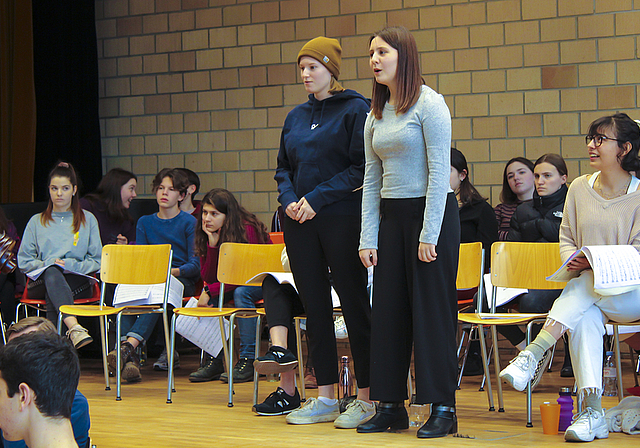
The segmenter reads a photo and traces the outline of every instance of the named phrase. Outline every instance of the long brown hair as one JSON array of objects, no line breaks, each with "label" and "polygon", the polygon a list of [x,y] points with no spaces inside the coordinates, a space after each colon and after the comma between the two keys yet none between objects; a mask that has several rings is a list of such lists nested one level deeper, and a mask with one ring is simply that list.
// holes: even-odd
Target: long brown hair
[{"label": "long brown hair", "polygon": [[523,164],[533,173],[534,169],[534,165],[532,161],[523,157],[515,157],[510,159],[505,166],[503,173],[503,182],[502,189],[500,195],[500,199],[501,203],[508,204],[514,204],[518,203],[518,198],[516,194],[512,191],[508,181],[507,174],[507,170],[509,166],[513,163],[518,162]]},{"label": "long brown hair", "polygon": [[[201,201],[201,207],[208,205],[212,206],[221,213],[226,215],[224,222],[219,232],[219,236],[218,245],[227,242],[247,243],[248,240],[244,224],[248,224],[255,228],[262,243],[268,243],[270,239],[266,226],[252,213],[248,211],[241,206],[231,192],[225,189],[217,188],[208,192]],[[208,244],[208,237],[202,228],[202,220],[200,216],[196,224],[195,240],[195,253],[199,256],[206,256]]]},{"label": "long brown hair", "polygon": [[465,178],[461,181],[459,189],[459,195],[460,201],[463,206],[470,204],[476,201],[486,200],[477,190],[470,181],[469,176],[469,171],[467,161],[463,153],[456,148],[451,147],[451,166],[459,173],[465,172]]},{"label": "long brown hair", "polygon": [[126,184],[132,179],[138,180],[135,174],[121,168],[113,168],[103,177],[97,187],[96,191],[86,196],[85,199],[92,203],[97,204],[102,203],[106,208],[107,215],[112,219],[119,222],[134,222],[128,210],[124,206],[122,202],[121,189]]},{"label": "long brown hair", "polygon": [[[67,162],[59,161],[48,175],[47,187],[51,186],[51,181],[53,177],[67,177],[73,187],[78,187],[78,179],[75,170],[71,164]],[[77,192],[72,197],[70,208],[73,213],[73,232],[75,233],[79,231],[81,226],[83,226],[86,222],[84,213],[80,205]],[[52,215],[53,205],[50,192],[48,193],[49,199],[47,208],[41,215],[41,225],[46,226],[53,221]]]},{"label": "long brown hair", "polygon": [[[396,103],[396,114],[405,114],[417,101],[421,92],[421,86],[425,83],[420,74],[419,57],[416,42],[411,33],[404,27],[387,27],[370,37],[369,45],[375,37],[379,37],[392,47],[398,51],[398,57],[396,73],[397,92]],[[385,85],[378,83],[374,78],[372,96],[372,112],[377,119],[381,119],[384,107],[390,96],[389,88]]]}]

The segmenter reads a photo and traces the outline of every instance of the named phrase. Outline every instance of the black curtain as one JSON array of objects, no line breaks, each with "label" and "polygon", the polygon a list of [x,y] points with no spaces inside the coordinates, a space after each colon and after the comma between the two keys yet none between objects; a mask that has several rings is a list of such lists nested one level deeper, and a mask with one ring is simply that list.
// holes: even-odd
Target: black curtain
[{"label": "black curtain", "polygon": [[63,160],[72,163],[76,169],[86,192],[94,190],[102,175],[101,150],[98,103],[98,81],[97,42],[95,26],[95,8],[93,0],[33,0],[33,32],[34,76],[37,118],[36,133],[36,151],[34,177],[34,196],[36,201],[48,200],[47,185],[47,175],[57,160]]}]

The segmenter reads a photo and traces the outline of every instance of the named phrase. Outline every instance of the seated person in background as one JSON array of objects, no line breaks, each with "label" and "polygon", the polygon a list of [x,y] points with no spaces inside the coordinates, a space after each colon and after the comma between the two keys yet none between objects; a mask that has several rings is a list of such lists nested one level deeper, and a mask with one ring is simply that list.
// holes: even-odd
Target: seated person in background
[{"label": "seated person in background", "polygon": [[[624,323],[640,320],[640,289],[636,288],[619,294],[605,295],[594,289],[594,274],[588,259],[582,256],[572,259],[567,265],[568,269],[579,274],[568,282],[561,294],[554,302],[543,328],[533,342],[520,352],[500,374],[500,378],[508,382],[517,390],[523,390],[534,375],[538,364],[545,354],[565,332],[569,333],[570,348],[578,393],[583,402],[582,412],[576,414],[564,434],[565,440],[587,442],[608,437],[609,432],[601,401],[603,386],[603,337],[607,320]],[[593,245],[629,245],[640,251],[640,180],[634,175],[640,171],[638,152],[640,145],[640,129],[638,123],[622,112],[611,116],[601,117],[590,124],[586,138],[589,165],[596,172],[576,178],[568,190],[560,231],[560,256],[564,263],[580,247]]]},{"label": "seated person in background", "polygon": [[10,441],[23,440],[31,448],[77,448],[70,420],[73,400],[79,381],[80,367],[76,351],[70,343],[55,333],[34,332],[13,339],[0,349],[0,424],[5,438]]},{"label": "seated person in background", "polygon": [[[287,414],[299,407],[302,402],[296,385],[294,368],[299,364],[296,355],[296,339],[295,328],[293,320],[295,316],[304,314],[304,307],[295,288],[290,284],[286,283],[280,284],[273,276],[269,275],[263,280],[262,288],[271,342],[272,344],[265,356],[259,357],[254,363],[255,369],[261,374],[280,373],[280,384],[276,391],[270,394],[264,402],[253,406],[253,411],[260,415],[280,415]],[[290,271],[286,249],[282,253],[282,263],[285,270]]]},{"label": "seated person in background", "polygon": [[[189,181],[182,172],[174,169],[164,169],[155,176],[152,184],[159,206],[158,213],[141,217],[137,222],[136,244],[170,244],[173,252],[171,274],[184,285],[184,297],[195,294],[195,287],[200,275],[200,264],[198,258],[194,253],[194,239],[196,219],[191,215],[180,210],[179,203],[185,196]],[[139,360],[134,349],[149,338],[160,316],[157,312],[137,316],[131,315],[122,317],[122,339],[126,334],[126,339],[122,341],[119,352],[122,359],[122,377],[129,382],[136,382],[141,380]],[[166,347],[154,365],[154,370],[168,370]],[[117,367],[117,349],[108,354],[109,365],[114,373]],[[179,358],[176,351],[175,367],[179,367]],[[173,308],[168,304],[169,319]]]},{"label": "seated person in background", "polygon": [[498,226],[493,209],[477,190],[470,181],[467,162],[465,156],[455,148],[451,148],[451,169],[450,184],[456,195],[458,201],[461,230],[461,243],[481,242],[485,251],[485,272],[489,271],[491,245],[498,240]]},{"label": "seated person in background", "polygon": [[[511,228],[507,237],[508,241],[529,242],[559,242],[559,233],[567,191],[566,183],[568,171],[564,159],[558,154],[549,153],[538,158],[534,165],[535,190],[533,196],[533,200],[521,203],[517,208],[511,220]],[[521,313],[547,313],[562,290],[531,290],[514,298],[507,306],[516,306]],[[524,350],[526,343],[525,334],[516,324],[507,326],[498,326],[498,331],[510,341],[518,350]],[[536,387],[539,382],[551,359],[551,350],[542,359],[531,386]],[[565,367],[570,365],[569,349],[565,346]],[[533,338],[540,330],[541,326],[537,325],[533,327]],[[501,308],[500,312],[505,312],[507,308]]]},{"label": "seated person in background", "polygon": [[[89,407],[86,397],[76,389],[71,410],[70,420],[76,442],[82,448],[86,447],[89,439],[90,420]],[[25,318],[10,327],[7,331],[6,335],[8,342],[20,336],[33,332],[53,334],[57,334],[56,329],[51,322],[44,318],[35,316]],[[2,443],[5,448],[26,448],[26,444],[24,440],[14,441],[8,441],[3,438]]]},{"label": "seated person in background", "polygon": [[197,218],[199,217],[200,209],[201,211],[200,201],[195,200],[195,195],[199,192],[200,184],[199,176],[192,170],[185,168],[176,168],[176,170],[180,171],[187,176],[189,184],[185,197],[180,204],[180,210],[190,214]]},{"label": "seated person in background", "polygon": [[510,229],[510,221],[518,205],[525,201],[531,200],[534,192],[534,186],[533,163],[529,160],[523,157],[515,157],[508,161],[503,172],[503,184],[500,199],[501,203],[494,208],[496,218],[499,227],[498,234],[500,242],[506,240]]},{"label": "seated person in background", "polygon": [[[201,275],[206,287],[199,298],[198,306],[217,307],[219,302],[220,283],[217,278],[219,248],[221,244],[227,242],[261,244],[272,243],[266,228],[256,216],[242,207],[228,190],[217,188],[208,192],[201,202],[201,219],[197,222],[195,242],[196,254],[200,256],[201,266]],[[255,354],[255,336],[256,318],[241,318],[236,321],[240,336],[240,350],[239,359],[233,369],[233,382],[247,382],[253,379],[253,365]],[[189,376],[190,382],[203,382],[218,379],[228,381],[228,373],[224,372],[222,351],[214,357],[210,354],[206,354],[203,365]],[[225,284],[224,301],[230,301],[232,296],[236,308],[255,308],[255,302],[262,298],[262,288],[254,286],[234,286]]]},{"label": "seated person in background", "polygon": [[[16,286],[16,275],[14,271],[10,273],[0,273],[0,308],[3,322],[6,326],[11,324],[15,320],[16,306],[15,290]],[[5,234],[16,242],[13,250],[17,253],[20,243],[20,238],[14,224],[7,219],[2,207],[0,207],[0,236]],[[0,330],[4,331],[4,327]]]},{"label": "seated person in background", "polygon": [[[498,240],[498,224],[496,220],[494,211],[489,203],[477,190],[470,181],[467,161],[462,152],[455,148],[451,148],[451,162],[450,185],[455,194],[458,201],[461,232],[461,243],[481,242],[485,251],[485,272],[489,272],[491,255],[491,245]],[[464,375],[483,375],[482,359],[480,353],[479,340],[471,340],[464,371]],[[459,301],[473,298],[477,292],[477,288],[457,291]],[[464,264],[464,259],[459,261]]]},{"label": "seated person in background", "polygon": [[[89,298],[93,295],[92,282],[84,276],[75,274],[89,274],[99,270],[102,247],[97,219],[91,212],[83,211],[79,203],[77,192],[78,179],[72,164],[60,161],[51,171],[48,178],[49,202],[46,211],[32,216],[26,227],[18,254],[18,265],[25,274],[47,267],[36,280],[27,283],[28,297],[32,299],[46,299],[47,318],[55,324],[58,320],[58,312],[61,305],[73,305],[74,299]],[[79,324],[75,316],[66,316],[63,320],[68,329],[67,334],[77,349],[91,343],[92,339],[87,330]]]},{"label": "seated person in background", "polygon": [[83,209],[91,212],[97,218],[100,230],[100,234],[103,245],[112,244],[128,244],[134,242],[136,229],[134,220],[129,213],[130,203],[136,196],[137,177],[133,173],[120,168],[113,168],[103,177],[97,187],[96,191],[82,198],[79,203]]}]

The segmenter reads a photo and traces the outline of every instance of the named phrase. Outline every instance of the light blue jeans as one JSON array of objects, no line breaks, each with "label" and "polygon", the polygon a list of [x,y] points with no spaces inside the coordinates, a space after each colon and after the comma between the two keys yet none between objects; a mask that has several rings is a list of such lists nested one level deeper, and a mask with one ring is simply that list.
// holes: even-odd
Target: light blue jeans
[{"label": "light blue jeans", "polygon": [[[236,322],[239,330],[240,340],[240,358],[254,359],[255,355],[255,331],[257,318],[237,318]],[[234,306],[238,308],[256,308],[255,303],[262,299],[262,288],[255,286],[239,286],[234,291]]]}]

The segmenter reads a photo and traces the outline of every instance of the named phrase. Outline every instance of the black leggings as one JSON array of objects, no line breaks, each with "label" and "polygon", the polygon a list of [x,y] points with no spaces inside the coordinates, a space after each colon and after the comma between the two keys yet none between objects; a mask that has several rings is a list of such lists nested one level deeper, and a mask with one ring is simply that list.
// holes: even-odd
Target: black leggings
[{"label": "black leggings", "polygon": [[34,299],[45,298],[47,310],[47,318],[56,325],[58,321],[58,311],[61,305],[72,305],[75,299],[91,298],[92,294],[92,282],[87,278],[83,276],[74,274],[63,274],[62,268],[55,266],[50,266],[34,281],[28,283],[28,297]]},{"label": "black leggings", "polygon": [[288,349],[296,354],[296,342],[295,327],[292,319],[296,316],[304,314],[304,308],[298,294],[293,286],[287,283],[279,284],[273,276],[269,275],[263,280],[262,287],[265,309],[269,327],[283,326],[288,329]]},{"label": "black leggings", "polygon": [[319,214],[312,219],[301,224],[286,217],[284,223],[284,236],[291,267],[299,294],[307,315],[307,335],[311,357],[314,365],[318,385],[330,385],[338,382],[338,361],[333,318],[333,310],[329,272],[330,268],[336,291],[340,299],[349,337],[358,387],[369,388],[370,340],[371,329],[369,298],[367,292],[367,273],[358,256],[358,248],[360,228],[360,216],[327,216]]}]

